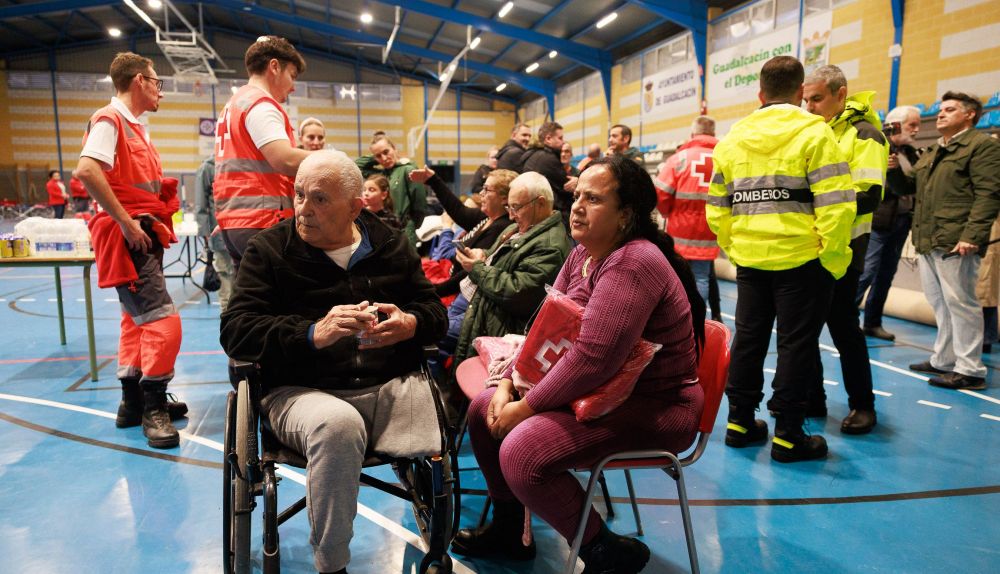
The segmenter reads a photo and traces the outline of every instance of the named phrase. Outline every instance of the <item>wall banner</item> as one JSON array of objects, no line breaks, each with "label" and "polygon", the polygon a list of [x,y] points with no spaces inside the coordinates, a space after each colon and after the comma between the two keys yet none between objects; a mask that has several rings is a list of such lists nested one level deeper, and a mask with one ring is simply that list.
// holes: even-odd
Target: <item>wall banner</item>
[{"label": "wall banner", "polygon": [[783,55],[795,57],[798,44],[798,26],[789,26],[782,29],[751,38],[748,42],[709,54],[707,67],[706,88],[710,109],[756,101],[759,90],[759,72],[766,61],[773,57]]},{"label": "wall banner", "polygon": [[830,45],[832,24],[832,11],[826,11],[803,19],[801,43],[799,55],[805,69],[805,75],[807,76],[818,68],[829,64]]},{"label": "wall banner", "polygon": [[700,108],[699,81],[696,61],[692,59],[667,69],[642,78],[641,109],[641,121],[645,123],[698,113]]}]

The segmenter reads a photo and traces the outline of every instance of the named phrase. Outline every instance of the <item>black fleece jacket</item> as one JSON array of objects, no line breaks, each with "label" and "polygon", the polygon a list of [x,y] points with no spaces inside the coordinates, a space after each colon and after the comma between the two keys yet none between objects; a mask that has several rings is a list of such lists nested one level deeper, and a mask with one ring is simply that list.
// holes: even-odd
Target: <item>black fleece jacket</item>
[{"label": "black fleece jacket", "polygon": [[[343,388],[343,379],[350,377],[373,378],[384,381],[417,370],[422,360],[422,345],[434,343],[444,336],[447,326],[446,312],[424,274],[417,254],[404,236],[388,227],[363,209],[358,220],[365,228],[373,251],[349,270],[340,268],[321,250],[305,243],[297,233],[293,217],[263,231],[252,239],[244,255],[231,300],[221,320],[221,343],[228,356],[235,359],[260,363],[266,386],[292,385],[330,389]],[[383,349],[359,351],[356,337],[344,337],[324,349],[314,349],[308,338],[309,328],[336,305],[354,305],[366,300],[370,302],[392,303],[418,319],[414,338]]]}]

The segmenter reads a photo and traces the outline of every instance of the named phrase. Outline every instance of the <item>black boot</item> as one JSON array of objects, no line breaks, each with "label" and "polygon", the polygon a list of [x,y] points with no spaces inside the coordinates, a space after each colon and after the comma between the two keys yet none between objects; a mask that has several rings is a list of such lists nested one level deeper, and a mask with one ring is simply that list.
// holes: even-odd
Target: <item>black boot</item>
[{"label": "black boot", "polygon": [[753,443],[760,443],[766,440],[768,435],[768,428],[766,422],[755,418],[754,409],[749,407],[730,405],[725,442],[726,446],[741,448]]},{"label": "black boot", "polygon": [[803,429],[804,415],[790,415],[777,412],[775,434],[772,443],[771,456],[773,460],[785,463],[817,459],[826,457],[828,451],[826,442],[823,437],[806,435]]},{"label": "black boot", "polygon": [[141,420],[144,434],[147,438],[150,447],[163,449],[176,447],[179,443],[179,433],[172,424],[166,409],[166,382],[156,382],[144,381],[141,386],[143,391],[144,408]]},{"label": "black boot", "polygon": [[618,535],[608,529],[606,525],[602,523],[601,529],[594,539],[581,546],[579,555],[585,566],[582,574],[636,574],[642,571],[649,559],[650,552],[647,546],[637,539]]},{"label": "black boot", "polygon": [[[120,379],[122,387],[122,399],[119,405],[116,420],[116,428],[126,428],[141,425],[144,406],[143,393],[139,383],[139,378]],[[188,411],[186,403],[180,401],[171,393],[167,393],[166,409],[171,421],[177,420],[184,417]]]},{"label": "black boot", "polygon": [[536,547],[534,541],[526,547],[522,542],[522,534],[524,529],[525,515],[524,506],[517,501],[495,501],[493,503],[493,521],[475,529],[462,529],[456,534],[451,547],[453,552],[469,557],[481,557],[496,556],[513,560],[532,560],[536,554]]}]

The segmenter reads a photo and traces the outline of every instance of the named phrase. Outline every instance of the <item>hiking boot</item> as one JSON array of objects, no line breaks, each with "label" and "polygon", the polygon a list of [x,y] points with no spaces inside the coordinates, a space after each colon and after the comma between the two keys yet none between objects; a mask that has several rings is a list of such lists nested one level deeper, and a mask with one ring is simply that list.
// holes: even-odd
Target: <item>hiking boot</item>
[{"label": "hiking boot", "polygon": [[533,540],[529,545],[523,545],[522,536],[524,531],[525,513],[524,507],[517,500],[509,501],[500,501],[494,500],[493,521],[477,528],[460,529],[452,542],[451,549],[454,553],[469,557],[487,557],[494,556],[514,560],[533,560],[536,555],[536,546]]},{"label": "hiking boot", "polygon": [[841,432],[845,434],[850,434],[857,435],[869,433],[877,423],[877,417],[874,409],[852,409],[847,417],[843,419],[841,427]]},{"label": "hiking boot", "polygon": [[949,371],[939,369],[930,364],[930,360],[923,362],[909,365],[909,369],[915,371],[938,375],[943,375],[949,373]]},{"label": "hiking boot", "polygon": [[876,326],[874,327],[864,327],[863,332],[865,336],[871,337],[888,341],[895,341],[895,335],[887,331],[881,326]]},{"label": "hiking boot", "polygon": [[608,529],[606,525],[602,523],[601,529],[595,538],[580,548],[579,557],[586,564],[582,574],[636,574],[642,571],[650,556],[649,548],[643,543],[637,539],[618,535]]},{"label": "hiking boot", "polygon": [[754,409],[731,407],[727,422],[725,444],[730,447],[741,448],[754,443],[761,443],[768,438],[768,428],[765,421],[754,418]]},{"label": "hiking boot", "polygon": [[179,441],[179,433],[173,425],[166,409],[166,382],[143,381],[141,385],[143,391],[144,409],[141,422],[144,434],[150,447],[162,449],[178,447]]},{"label": "hiking boot", "polygon": [[806,435],[802,428],[804,417],[800,415],[786,415],[778,413],[774,437],[772,441],[771,458],[776,461],[784,463],[818,459],[826,457],[828,450],[824,437]]},{"label": "hiking boot", "polygon": [[982,390],[986,389],[985,377],[976,377],[953,372],[930,378],[928,382],[932,385],[938,387],[956,390],[966,389],[967,390]]},{"label": "hiking boot", "polygon": [[[123,392],[123,398],[119,405],[115,423],[117,428],[126,428],[141,425],[144,406],[141,395],[138,404],[133,400],[126,399]],[[188,405],[184,402],[178,401],[176,396],[171,393],[167,393],[166,409],[168,413],[170,420],[173,421],[183,418],[188,412]]]}]

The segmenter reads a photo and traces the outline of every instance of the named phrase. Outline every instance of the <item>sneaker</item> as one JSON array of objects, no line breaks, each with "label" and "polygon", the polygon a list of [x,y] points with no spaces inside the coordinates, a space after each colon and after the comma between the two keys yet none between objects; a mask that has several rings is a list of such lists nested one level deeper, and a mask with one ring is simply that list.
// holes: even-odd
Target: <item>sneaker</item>
[{"label": "sneaker", "polygon": [[948,373],[938,376],[929,378],[929,384],[939,387],[956,390],[964,389],[969,390],[982,390],[986,389],[985,378],[965,375],[958,373]]},{"label": "sneaker", "polygon": [[151,408],[144,411],[142,417],[142,426],[144,435],[147,437],[149,446],[153,448],[164,449],[177,447],[179,444],[179,433],[172,424],[166,410],[162,406],[158,408]]},{"label": "sneaker", "polygon": [[949,371],[939,369],[930,364],[930,360],[923,362],[909,365],[909,369],[915,371],[939,375],[943,375],[949,373]]},{"label": "sneaker", "polygon": [[874,327],[864,327],[863,330],[864,335],[871,337],[889,341],[895,341],[895,335],[887,331],[881,326],[876,326]]}]

